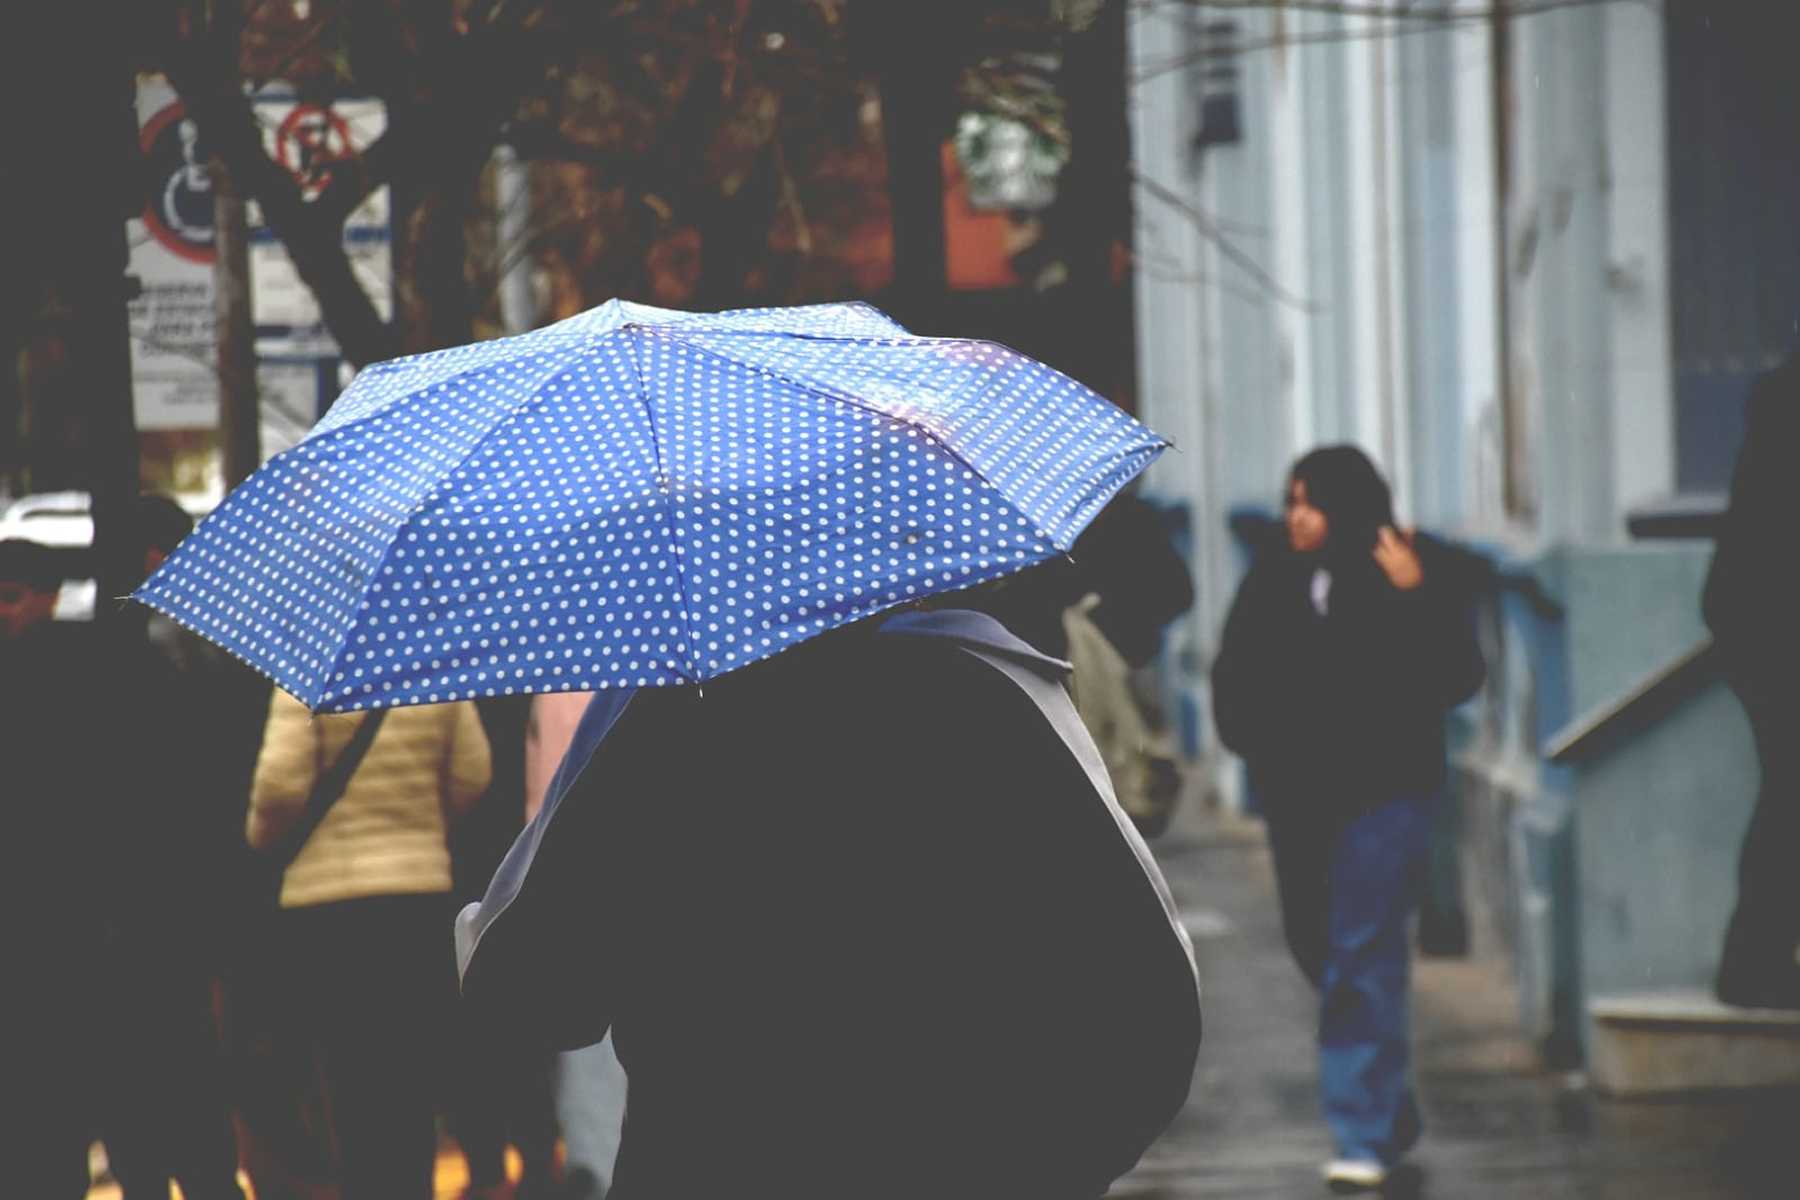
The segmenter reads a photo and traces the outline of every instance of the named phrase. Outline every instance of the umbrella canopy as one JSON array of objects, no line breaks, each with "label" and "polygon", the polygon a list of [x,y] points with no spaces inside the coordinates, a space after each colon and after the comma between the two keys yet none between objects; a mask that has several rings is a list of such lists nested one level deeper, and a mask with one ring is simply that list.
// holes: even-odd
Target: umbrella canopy
[{"label": "umbrella canopy", "polygon": [[864,304],[691,314],[616,301],[533,333],[377,364],[365,369],[312,432],[242,483],[134,596],[239,656],[316,711],[341,711],[507,694],[695,683],[766,657],[802,639],[914,599],[976,585],[1067,551],[1082,527],[1167,444],[1108,401],[1049,367],[993,343],[916,337]]}]

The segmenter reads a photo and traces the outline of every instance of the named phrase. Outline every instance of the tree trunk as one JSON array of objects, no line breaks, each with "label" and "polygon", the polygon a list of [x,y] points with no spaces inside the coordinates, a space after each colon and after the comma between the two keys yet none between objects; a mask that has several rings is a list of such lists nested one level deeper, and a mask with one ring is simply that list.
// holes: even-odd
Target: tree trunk
[{"label": "tree trunk", "polygon": [[20,435],[23,412],[23,393],[20,385],[24,340],[23,329],[30,312],[23,298],[27,289],[19,282],[7,281],[0,296],[0,497],[21,490],[24,449]]},{"label": "tree trunk", "polygon": [[285,171],[266,157],[259,132],[240,98],[192,100],[183,92],[189,110],[249,196],[255,197],[272,232],[281,240],[302,279],[318,300],[323,319],[347,359],[359,366],[393,356],[399,351],[394,330],[383,321],[355,274],[343,247],[341,227],[307,212],[305,202]]},{"label": "tree trunk", "polygon": [[241,86],[234,38],[225,37],[223,46],[215,47],[209,38],[172,46],[167,56],[169,77],[210,147],[228,166],[242,195],[256,199],[272,232],[281,240],[302,279],[317,299],[324,322],[348,360],[360,366],[398,353],[394,330],[382,320],[354,272],[342,243],[342,228],[333,211],[310,210],[292,176],[265,153],[261,130]]},{"label": "tree trunk", "polygon": [[465,270],[466,248],[465,224],[471,181],[443,176],[418,191],[395,189],[393,271],[396,315],[401,353],[417,353],[467,343],[473,335],[473,314]]},{"label": "tree trunk", "polygon": [[859,5],[852,8],[858,41],[877,72],[890,195],[894,267],[892,307],[898,320],[923,332],[940,332],[947,280],[941,147],[953,128],[957,63],[954,46],[945,45],[948,9],[942,0],[912,5]]},{"label": "tree trunk", "polygon": [[720,310],[745,306],[757,300],[746,293],[746,279],[752,267],[767,256],[768,235],[779,201],[779,184],[776,170],[775,147],[772,141],[762,152],[749,175],[731,196],[715,190],[699,198],[696,216],[701,238],[700,276],[694,302],[696,310]]},{"label": "tree trunk", "polygon": [[248,230],[245,204],[228,167],[216,157],[210,165],[215,208],[214,231],[214,277],[220,400],[220,436],[225,486],[231,489],[250,475],[260,463],[260,417],[248,255]]},{"label": "tree trunk", "polygon": [[1067,265],[1068,278],[1049,307],[1053,323],[1048,344],[1058,347],[1055,365],[1114,400],[1124,402],[1132,391],[1134,346],[1129,288],[1114,283],[1114,255],[1131,241],[1130,133],[1127,118],[1125,5],[1115,4],[1103,7],[1094,27],[1072,40],[1065,55],[1059,89],[1067,96],[1070,156],[1060,175],[1055,204],[1047,215],[1045,237]]}]

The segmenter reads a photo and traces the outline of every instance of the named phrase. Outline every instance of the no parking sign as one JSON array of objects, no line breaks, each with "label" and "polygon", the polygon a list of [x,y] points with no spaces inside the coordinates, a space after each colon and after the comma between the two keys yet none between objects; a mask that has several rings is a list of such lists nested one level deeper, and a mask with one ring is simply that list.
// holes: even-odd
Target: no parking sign
[{"label": "no parking sign", "polygon": [[278,162],[294,176],[307,200],[312,200],[330,183],[334,167],[354,159],[360,149],[344,116],[334,109],[310,103],[300,103],[293,106],[277,127],[275,138],[275,156]]}]

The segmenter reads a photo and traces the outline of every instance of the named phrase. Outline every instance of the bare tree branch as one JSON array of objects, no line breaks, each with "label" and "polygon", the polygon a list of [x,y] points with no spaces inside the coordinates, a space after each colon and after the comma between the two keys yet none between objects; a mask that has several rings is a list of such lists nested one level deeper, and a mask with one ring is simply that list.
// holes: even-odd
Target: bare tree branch
[{"label": "bare tree branch", "polygon": [[266,154],[261,128],[238,80],[235,28],[228,28],[219,39],[209,34],[172,40],[164,57],[169,78],[208,143],[225,162],[248,195],[257,201],[272,232],[283,242],[301,278],[318,299],[322,315],[347,358],[360,365],[393,355],[395,343],[392,329],[383,321],[354,273],[341,245],[341,222],[327,220],[328,213],[311,211],[293,177]]},{"label": "bare tree branch", "polygon": [[[343,222],[380,186],[406,179],[457,180],[464,164],[479,161],[536,65],[511,44],[549,4],[503,14],[501,4],[466,34],[452,36],[424,57],[434,73],[428,117],[392,127],[361,153],[332,165],[331,178],[319,195],[309,202],[288,172],[270,158],[250,99],[245,95],[238,66],[238,25],[226,19],[211,27],[169,32],[162,49],[168,76],[192,117],[248,195],[256,200],[270,229],[283,244],[346,358],[359,365],[394,355],[401,347],[398,327],[381,319],[343,248]],[[289,54],[298,53],[320,36],[322,21]],[[492,68],[471,75],[470,66]]]},{"label": "bare tree branch", "polygon": [[1152,11],[1167,6],[1197,10],[1246,11],[1284,10],[1401,21],[1444,22],[1470,19],[1487,20],[1502,16],[1527,16],[1556,9],[1622,2],[1617,0],[1498,0],[1485,9],[1460,8],[1453,0],[1436,0],[1432,4],[1377,3],[1366,0],[1132,0],[1138,6]]},{"label": "bare tree branch", "polygon": [[321,219],[340,226],[375,190],[392,181],[395,160],[402,156],[398,140],[403,136],[388,127],[366,149],[331,164],[329,183],[309,204]]},{"label": "bare tree branch", "polygon": [[1155,282],[1196,285],[1211,288],[1250,304],[1261,304],[1268,298],[1262,293],[1221,280],[1202,272],[1183,270],[1180,266],[1160,257],[1145,256],[1131,251],[1129,258],[1134,267],[1139,268],[1145,277]]},{"label": "bare tree branch", "polygon": [[1440,0],[1428,5],[1404,3],[1378,3],[1365,0],[1131,0],[1133,6],[1154,12],[1166,7],[1202,11],[1266,11],[1279,10],[1372,18],[1395,19],[1444,20],[1454,9],[1454,0]]},{"label": "bare tree branch", "polygon": [[787,209],[795,227],[795,239],[798,250],[805,255],[811,255],[814,249],[814,241],[810,223],[800,196],[797,182],[789,166],[785,148],[778,136],[773,143],[774,163],[779,183],[781,206]]},{"label": "bare tree branch", "polygon": [[1131,172],[1132,180],[1152,196],[1189,220],[1205,239],[1213,244],[1227,260],[1240,268],[1270,297],[1299,310],[1310,313],[1319,311],[1314,303],[1289,291],[1250,255],[1234,243],[1208,214],[1169,188],[1134,168]]},{"label": "bare tree branch", "polygon": [[[295,63],[323,36],[328,24],[325,14],[321,13],[313,22],[307,33],[290,45],[280,61],[260,77],[249,81],[250,90],[257,91],[272,81],[279,78]],[[252,13],[260,9],[267,0],[263,0]]]},{"label": "bare tree branch", "polygon": [[[1504,18],[1527,17],[1560,10],[1626,3],[1639,4],[1647,2],[1659,8],[1658,0],[1522,0],[1479,9],[1418,8],[1340,3],[1330,0],[1305,0],[1287,5],[1274,0],[1145,0],[1155,4],[1172,4],[1195,10],[1217,8],[1241,11],[1285,8],[1349,15],[1390,22],[1383,25],[1295,33],[1254,41],[1231,43],[1230,52],[1238,54],[1306,45],[1333,44],[1402,37],[1415,34],[1470,28]],[[1216,59],[1221,48],[1204,47],[1146,67],[1130,80],[1135,85],[1182,68]]]}]

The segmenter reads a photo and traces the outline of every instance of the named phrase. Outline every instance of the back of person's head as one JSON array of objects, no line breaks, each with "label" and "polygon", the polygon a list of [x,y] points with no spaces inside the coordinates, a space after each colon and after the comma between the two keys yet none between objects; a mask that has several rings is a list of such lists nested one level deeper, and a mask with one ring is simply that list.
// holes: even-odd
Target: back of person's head
[{"label": "back of person's head", "polygon": [[1391,491],[1375,465],[1362,450],[1348,443],[1318,448],[1301,457],[1290,471],[1290,481],[1304,483],[1309,503],[1325,515],[1329,527],[1328,546],[1335,551],[1359,555],[1373,545],[1381,528],[1394,523]]},{"label": "back of person's head", "polygon": [[1195,596],[1190,570],[1155,504],[1128,492],[1115,498],[1077,540],[1071,552],[1085,589],[1098,594],[1101,604],[1093,617],[1132,666],[1144,666],[1155,656],[1164,627],[1192,606]]},{"label": "back of person's head", "polygon": [[1118,496],[1108,503],[1077,539],[1070,554],[1096,590],[1104,590],[1106,582],[1137,576],[1151,562],[1166,558],[1173,550],[1172,538],[1156,506],[1138,495],[1127,493]]},{"label": "back of person's head", "polygon": [[146,552],[166,557],[194,529],[193,519],[182,506],[169,496],[154,492],[141,494],[135,503],[134,516],[136,536]]}]

